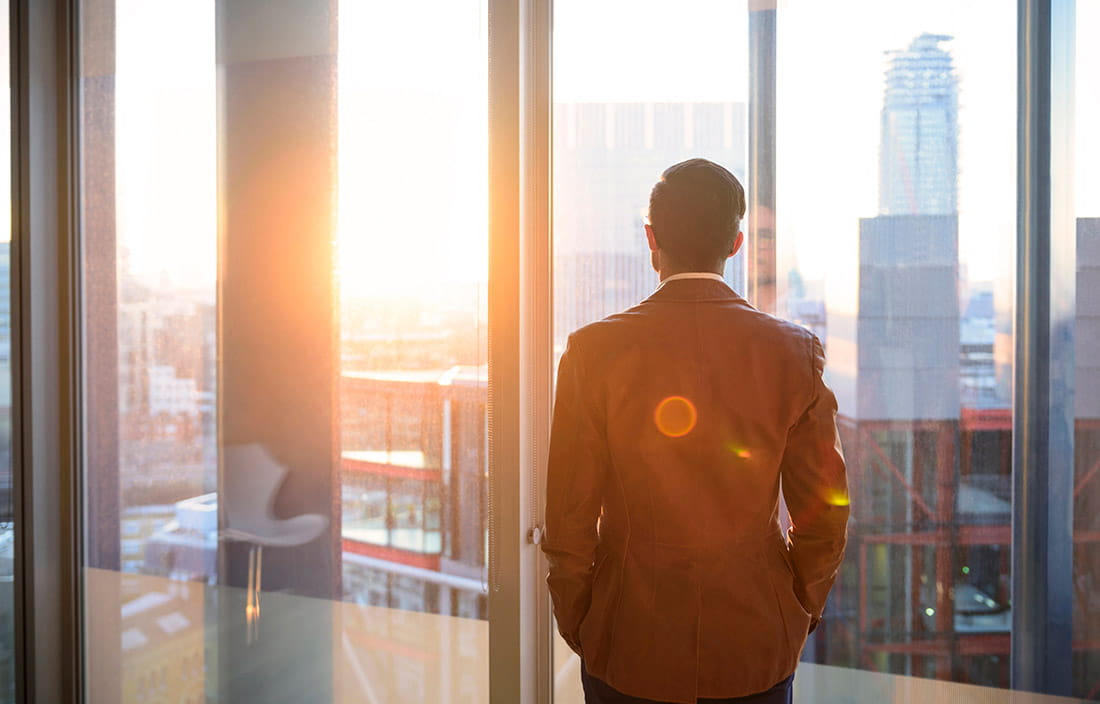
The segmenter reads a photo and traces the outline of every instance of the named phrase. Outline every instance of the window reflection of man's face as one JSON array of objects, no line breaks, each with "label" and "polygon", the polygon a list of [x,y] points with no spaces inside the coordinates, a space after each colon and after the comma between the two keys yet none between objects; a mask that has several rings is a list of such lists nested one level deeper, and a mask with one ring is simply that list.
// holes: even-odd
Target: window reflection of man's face
[{"label": "window reflection of man's face", "polygon": [[755,292],[753,304],[769,312],[774,305],[776,278],[776,244],[774,211],[764,206],[758,206],[755,211],[749,213],[750,266],[749,270],[750,282],[750,289]]}]

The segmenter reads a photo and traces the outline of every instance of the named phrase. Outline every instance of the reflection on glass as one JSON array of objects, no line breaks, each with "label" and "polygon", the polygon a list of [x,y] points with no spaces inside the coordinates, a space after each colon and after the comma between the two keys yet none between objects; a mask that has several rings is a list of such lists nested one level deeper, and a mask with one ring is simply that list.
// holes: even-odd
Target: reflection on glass
[{"label": "reflection on glass", "polygon": [[1075,393],[1074,544],[1074,607],[1072,616],[1074,651],[1072,695],[1091,700],[1100,700],[1100,350],[1100,194],[1100,165],[1095,157],[1100,151],[1100,132],[1093,127],[1100,122],[1100,94],[1095,79],[1095,67],[1100,65],[1100,46],[1090,38],[1100,29],[1100,2],[1076,2],[1076,113],[1075,120],[1076,250],[1077,254],[1075,343],[1076,365]]},{"label": "reflection on glass", "polygon": [[[1009,685],[1012,317],[1015,227],[1016,34],[1014,9],[987,2],[962,7],[952,2],[889,4],[852,0],[843,16],[831,5],[799,1],[781,4],[777,16],[776,53],[776,105],[754,104],[748,90],[747,30],[755,9],[701,0],[671,13],[659,5],[615,4],[555,4],[554,139],[555,344],[560,348],[571,329],[637,302],[654,286],[640,225],[650,187],[663,168],[687,156],[705,156],[731,167],[752,191],[767,170],[776,173],[775,211],[755,214],[760,235],[774,226],[777,250],[760,252],[761,261],[776,266],[776,313],[813,330],[827,346],[829,382],[838,395],[842,436],[851,474],[853,517],[848,553],[821,626],[806,646],[804,661],[1002,687]],[[776,144],[758,173],[746,173],[746,117],[755,113],[776,125]],[[576,660],[559,641],[555,652],[557,702],[579,701]],[[637,36],[662,37],[660,62],[628,47]],[[754,289],[733,270],[727,279],[740,294]],[[689,31],[678,24],[680,12],[695,19]],[[849,15],[862,18],[859,32],[845,22]],[[706,41],[711,30],[726,39]]]},{"label": "reflection on glass", "polygon": [[[691,157],[705,157],[723,165],[745,182],[747,155],[747,53],[741,38],[747,36],[746,3],[699,0],[678,3],[584,2],[559,0],[554,7],[553,161],[554,331],[555,361],[564,349],[567,336],[576,328],[639,303],[652,293],[657,283],[643,229],[650,190],[665,167]],[[561,704],[581,702],[579,660],[555,632],[554,667],[554,699]],[[726,278],[736,290],[744,291],[744,261],[739,254],[727,266]],[[660,51],[638,37],[660,37]]]},{"label": "reflection on glass", "polygon": [[814,330],[827,344],[827,380],[837,393],[842,437],[849,466],[853,512],[847,556],[821,626],[808,643],[803,660],[1006,688],[1009,684],[1011,465],[1011,330],[1014,227],[1016,95],[1015,13],[997,4],[920,3],[900,6],[854,1],[847,4],[873,30],[853,33],[825,8],[799,1],[780,13],[778,37],[777,170],[778,313]]},{"label": "reflection on glass", "polygon": [[413,4],[370,2],[262,3],[115,0],[82,5],[82,159],[87,403],[86,560],[88,689],[90,701],[240,701],[273,693],[300,701],[438,701],[445,691],[457,701],[484,699],[487,691],[486,503],[486,19],[484,3],[431,0]]},{"label": "reflection on glass", "polygon": [[[439,2],[424,4],[349,3],[341,7],[339,222],[341,478],[343,489],[343,595],[349,602],[487,619],[487,554],[468,545],[481,545],[487,532],[486,495],[487,298],[486,32],[483,2]],[[402,30],[418,41],[395,40]]]}]

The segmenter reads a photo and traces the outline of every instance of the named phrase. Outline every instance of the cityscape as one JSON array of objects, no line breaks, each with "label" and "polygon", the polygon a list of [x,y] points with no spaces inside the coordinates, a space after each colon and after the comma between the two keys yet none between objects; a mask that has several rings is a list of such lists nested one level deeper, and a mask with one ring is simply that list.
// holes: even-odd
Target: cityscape
[{"label": "cityscape", "polygon": [[[827,347],[827,381],[837,394],[853,509],[847,555],[820,629],[811,637],[803,657],[812,662],[999,687],[1009,687],[1012,464],[1012,271],[997,280],[971,280],[959,254],[958,141],[959,83],[948,35],[924,33],[890,54],[884,79],[879,136],[878,210],[858,222],[858,300],[855,310],[831,304],[824,281],[793,268],[778,272],[777,314],[813,330]],[[469,619],[488,619],[488,327],[485,283],[476,281],[440,294],[336,298],[331,508],[308,539],[269,546],[272,592],[296,592],[277,562],[280,549],[335,550],[332,595],[343,602]],[[117,550],[92,551],[91,566],[190,584],[240,586],[244,553],[225,548],[224,519],[242,509],[225,505],[228,446],[223,427],[224,312],[214,287],[183,289],[132,271],[124,247],[118,254],[112,380],[118,404],[108,452],[87,473],[117,495],[117,514],[97,513],[98,531],[118,537]],[[706,155],[747,181],[746,104],[727,102],[562,102],[554,105],[554,360],[571,330],[644,300],[658,283],[641,232],[650,187],[665,167],[688,157]],[[1075,692],[1096,699],[1100,686],[1084,676],[1100,671],[1100,493],[1087,485],[1100,481],[1100,356],[1100,305],[1078,296],[1075,558],[1078,562],[1074,619]],[[178,594],[152,599],[137,580],[123,583],[122,651],[153,654],[124,673],[124,701],[146,701],[151,692],[202,693],[203,616],[178,623]],[[10,524],[10,312],[6,298],[0,304],[0,503]],[[1100,218],[1079,218],[1077,225],[1078,289],[1100,285]],[[384,644],[411,682],[419,676],[417,657],[404,658],[400,633]],[[11,531],[0,534],[0,586],[11,586]],[[735,291],[745,294],[746,264],[740,255],[727,266],[726,279]],[[193,637],[165,646],[165,618]],[[289,523],[275,485],[266,512]],[[0,627],[10,632],[12,619],[1,596]],[[0,250],[0,277],[8,283],[8,248]],[[288,461],[271,452],[271,477]],[[168,656],[179,659],[169,673],[162,664]]]}]

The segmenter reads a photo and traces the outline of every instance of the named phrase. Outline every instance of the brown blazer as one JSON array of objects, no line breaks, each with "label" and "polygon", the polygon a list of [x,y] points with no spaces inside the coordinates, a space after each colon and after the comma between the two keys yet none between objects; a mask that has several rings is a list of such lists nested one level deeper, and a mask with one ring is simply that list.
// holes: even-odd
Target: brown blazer
[{"label": "brown blazer", "polygon": [[[816,626],[844,552],[849,508],[845,467],[835,423],[836,398],[823,382],[824,352],[816,337],[802,328],[757,311],[722,282],[711,279],[672,280],[639,305],[573,333],[560,362],[549,455],[546,535],[541,545],[550,562],[548,581],[560,632],[593,675],[628,695],[674,702],[695,702],[698,697],[736,697],[766,690],[793,672],[812,622]],[[778,518],[780,481],[793,524],[784,540]]]}]

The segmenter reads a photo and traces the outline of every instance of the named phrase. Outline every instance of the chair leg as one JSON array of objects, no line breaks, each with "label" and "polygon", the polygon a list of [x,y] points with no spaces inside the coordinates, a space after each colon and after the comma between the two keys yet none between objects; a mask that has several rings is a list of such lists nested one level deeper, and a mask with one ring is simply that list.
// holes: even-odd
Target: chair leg
[{"label": "chair leg", "polygon": [[258,633],[260,614],[260,601],[262,589],[262,570],[263,546],[259,544],[256,548],[256,567],[255,590],[254,602],[255,616],[255,622],[254,627],[256,636],[258,639]]},{"label": "chair leg", "polygon": [[262,585],[262,558],[263,546],[252,544],[249,549],[248,584],[246,596],[246,643],[250,645],[258,639],[258,633],[260,610],[260,593]]}]

